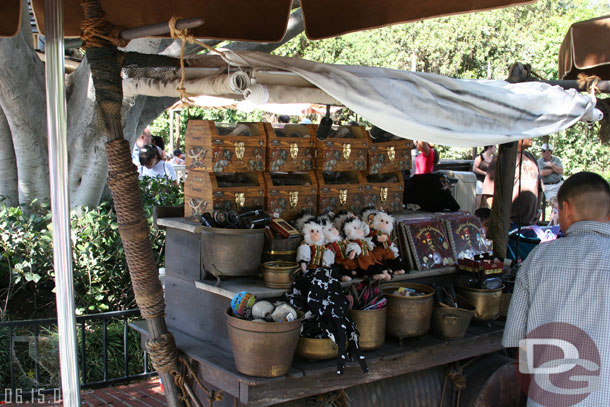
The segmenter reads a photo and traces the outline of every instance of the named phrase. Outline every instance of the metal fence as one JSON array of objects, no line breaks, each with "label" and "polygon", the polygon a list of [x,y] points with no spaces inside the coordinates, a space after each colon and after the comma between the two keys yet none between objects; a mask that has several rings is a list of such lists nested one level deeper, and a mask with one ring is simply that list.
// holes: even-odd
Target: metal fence
[{"label": "metal fence", "polygon": [[[0,372],[0,388],[3,389],[0,400],[5,402],[28,401],[43,394],[60,394],[59,367],[59,355],[57,345],[57,319],[44,319],[0,322],[0,366],[5,367]],[[147,352],[140,350],[139,335],[128,327],[129,321],[140,316],[139,309],[128,310],[95,314],[76,317],[79,352],[80,380],[81,388],[97,388],[135,380],[156,375],[156,372],[149,372]],[[116,343],[121,337],[121,344]]]}]

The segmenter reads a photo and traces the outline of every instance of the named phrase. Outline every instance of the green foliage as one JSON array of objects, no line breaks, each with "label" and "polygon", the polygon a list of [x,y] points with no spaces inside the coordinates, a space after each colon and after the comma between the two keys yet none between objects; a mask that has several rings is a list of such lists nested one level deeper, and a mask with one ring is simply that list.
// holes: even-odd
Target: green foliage
[{"label": "green foliage", "polygon": [[[26,212],[22,208],[0,207],[0,296],[0,319],[24,319],[54,315],[55,305],[51,223],[51,215],[48,205],[35,202]],[[71,232],[73,248],[73,281],[77,314],[134,308],[135,303],[115,213],[110,202],[104,202],[96,208],[83,208],[71,214]],[[184,201],[183,187],[166,180],[145,178],[141,183],[143,202],[148,222],[152,225],[152,208],[156,205],[182,205]],[[165,232],[151,227],[150,234],[157,267],[162,267],[164,263]]]}]

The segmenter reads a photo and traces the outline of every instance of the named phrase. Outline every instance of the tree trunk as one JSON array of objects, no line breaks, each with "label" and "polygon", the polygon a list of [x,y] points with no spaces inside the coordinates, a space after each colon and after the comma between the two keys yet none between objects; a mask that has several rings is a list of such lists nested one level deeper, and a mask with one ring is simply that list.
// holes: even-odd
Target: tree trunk
[{"label": "tree trunk", "polygon": [[0,107],[0,181],[0,204],[4,204],[10,206],[17,206],[19,203],[18,199],[17,170],[14,148],[13,147],[11,132],[3,111]]},{"label": "tree trunk", "polygon": [[26,36],[25,29],[14,38],[0,39],[0,90],[0,107],[3,111],[9,127],[15,154],[18,178],[18,195],[19,203],[26,204],[37,198],[43,200],[49,199],[49,191],[45,96],[44,66],[35,53],[31,45],[31,36]]}]

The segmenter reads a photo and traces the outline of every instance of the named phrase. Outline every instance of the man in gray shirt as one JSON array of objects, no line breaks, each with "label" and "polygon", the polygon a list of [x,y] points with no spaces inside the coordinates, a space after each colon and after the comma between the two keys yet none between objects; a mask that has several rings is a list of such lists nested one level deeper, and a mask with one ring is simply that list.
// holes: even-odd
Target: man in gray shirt
[{"label": "man in gray shirt", "polygon": [[608,298],[610,287],[610,186],[601,176],[588,172],[581,172],[570,177],[564,182],[557,195],[559,203],[559,223],[566,236],[550,242],[539,244],[528,256],[518,271],[502,342],[505,347],[519,347],[519,378],[522,385],[528,388],[528,407],[535,406],[555,407],[560,406],[598,407],[610,405],[610,317]]},{"label": "man in gray shirt", "polygon": [[545,196],[548,202],[557,195],[557,192],[563,181],[563,167],[561,161],[558,157],[552,155],[553,149],[552,145],[545,143],[542,147],[542,158],[538,159],[537,162],[543,182],[545,186]]}]

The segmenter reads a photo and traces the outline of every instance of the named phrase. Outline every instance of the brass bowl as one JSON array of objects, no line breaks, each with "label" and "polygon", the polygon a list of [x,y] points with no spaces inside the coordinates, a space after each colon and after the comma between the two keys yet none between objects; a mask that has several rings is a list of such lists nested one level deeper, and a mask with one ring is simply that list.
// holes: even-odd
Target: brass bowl
[{"label": "brass bowl", "polygon": [[465,335],[474,314],[474,308],[470,307],[471,309],[449,307],[447,306],[438,306],[433,309],[431,325],[432,327],[432,332],[436,335],[446,339],[461,339]]},{"label": "brass bowl", "polygon": [[263,277],[265,286],[271,288],[283,288],[281,289],[289,288],[300,270],[299,266],[296,262],[284,261],[271,261],[263,263]]},{"label": "brass bowl", "polygon": [[239,372],[250,376],[267,377],[275,377],[287,374],[291,366],[299,336],[303,314],[299,312],[299,318],[289,322],[260,322],[250,321],[234,317],[231,308],[227,308],[226,314],[229,337],[232,347],[236,367]]},{"label": "brass bowl", "polygon": [[[400,282],[383,285],[383,291],[388,299],[387,324],[387,333],[392,336],[402,339],[408,337],[416,337],[425,334],[430,328],[431,319],[433,307],[433,296],[435,292],[433,288],[422,284]],[[425,295],[413,297],[405,297],[393,294],[394,291],[401,287],[411,288],[425,293]]]},{"label": "brass bowl", "polygon": [[296,350],[296,354],[301,357],[310,360],[323,360],[336,358],[338,355],[338,347],[330,338],[308,338],[300,337],[298,340],[298,344]]},{"label": "brass bowl", "polygon": [[494,290],[467,288],[458,288],[458,293],[470,304],[475,307],[474,315],[474,319],[478,321],[487,321],[497,319],[500,314],[500,308],[503,286]]},{"label": "brass bowl", "polygon": [[359,339],[360,348],[364,351],[371,351],[382,347],[385,341],[385,337],[387,314],[387,306],[383,308],[375,310],[350,310],[350,316],[355,324],[356,328],[360,334]]}]

